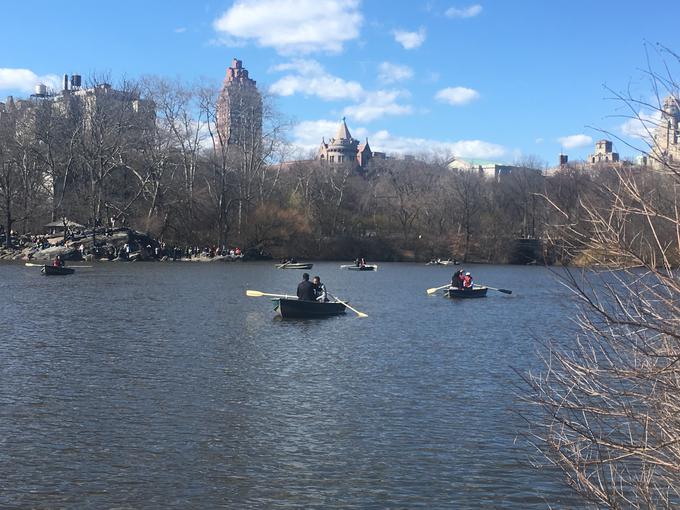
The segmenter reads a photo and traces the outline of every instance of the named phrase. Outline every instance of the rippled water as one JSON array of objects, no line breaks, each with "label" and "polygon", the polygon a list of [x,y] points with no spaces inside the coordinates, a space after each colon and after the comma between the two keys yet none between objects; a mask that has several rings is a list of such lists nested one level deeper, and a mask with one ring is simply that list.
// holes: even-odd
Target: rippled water
[{"label": "rippled water", "polygon": [[0,508],[536,508],[577,506],[554,471],[533,469],[526,459],[534,453],[515,439],[523,424],[513,411],[518,376],[512,371],[538,367],[533,341],[567,328],[568,294],[542,267],[471,266],[478,282],[515,291],[512,296],[490,291],[488,298],[458,302],[424,294],[426,288],[447,283],[452,269],[406,264],[381,264],[378,273],[340,271],[339,264],[316,264],[312,273],[321,275],[329,290],[369,315],[365,320],[348,316],[312,321],[276,321],[270,299],[245,297],[245,289],[294,293],[301,271],[273,269],[273,264],[103,263],[67,277],[43,277],[36,268],[0,264],[0,311],[3,321],[0,345]]}]

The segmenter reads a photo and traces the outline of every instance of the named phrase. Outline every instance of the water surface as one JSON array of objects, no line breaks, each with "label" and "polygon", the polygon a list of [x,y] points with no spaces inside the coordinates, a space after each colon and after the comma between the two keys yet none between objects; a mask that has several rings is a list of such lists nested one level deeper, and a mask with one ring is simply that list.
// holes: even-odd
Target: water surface
[{"label": "water surface", "polygon": [[477,282],[514,290],[512,296],[490,291],[487,298],[459,302],[425,294],[425,288],[446,284],[454,269],[411,264],[381,264],[377,273],[341,271],[337,262],[316,264],[311,273],[320,275],[330,291],[370,316],[364,319],[348,316],[308,321],[275,321],[272,302],[266,298],[245,298],[245,289],[293,294],[302,271],[274,269],[271,263],[101,263],[67,277],[43,277],[38,269],[12,264],[0,265],[0,316],[4,319],[0,344],[0,508],[515,508],[578,507],[554,471],[533,469],[527,460],[534,452],[515,439],[523,424],[513,411],[518,377],[514,371],[538,367],[534,339],[563,334],[573,309],[566,292],[543,267],[470,266]]}]

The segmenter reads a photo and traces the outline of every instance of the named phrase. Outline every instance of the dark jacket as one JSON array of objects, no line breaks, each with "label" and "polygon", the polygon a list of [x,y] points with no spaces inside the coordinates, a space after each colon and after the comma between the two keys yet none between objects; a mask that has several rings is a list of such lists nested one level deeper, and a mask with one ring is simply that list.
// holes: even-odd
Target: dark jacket
[{"label": "dark jacket", "polygon": [[315,301],[315,288],[313,284],[309,281],[305,280],[298,285],[297,292],[298,299],[302,300]]}]

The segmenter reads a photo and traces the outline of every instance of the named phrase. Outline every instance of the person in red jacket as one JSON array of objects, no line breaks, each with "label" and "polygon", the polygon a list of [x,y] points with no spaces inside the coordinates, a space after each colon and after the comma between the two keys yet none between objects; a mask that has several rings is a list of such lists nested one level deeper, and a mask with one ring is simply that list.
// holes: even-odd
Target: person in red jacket
[{"label": "person in red jacket", "polygon": [[473,287],[473,280],[470,272],[466,272],[463,281],[463,288],[466,289],[472,289]]}]

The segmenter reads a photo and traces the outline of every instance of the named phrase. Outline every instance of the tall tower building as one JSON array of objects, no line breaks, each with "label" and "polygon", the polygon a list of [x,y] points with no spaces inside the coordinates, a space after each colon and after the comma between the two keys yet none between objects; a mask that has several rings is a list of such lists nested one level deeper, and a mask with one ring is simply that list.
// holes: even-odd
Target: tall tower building
[{"label": "tall tower building", "polygon": [[217,128],[220,138],[220,144],[225,145],[236,146],[245,151],[249,151],[259,146],[262,132],[262,117],[263,107],[262,98],[256,86],[256,82],[249,77],[248,72],[242,65],[242,61],[234,58],[231,65],[226,71],[226,75],[217,105]]},{"label": "tall tower building", "polygon": [[674,166],[680,164],[680,98],[675,95],[670,95],[665,98],[661,114],[661,119],[658,126],[655,131],[652,149],[652,165],[656,167],[662,167],[666,164],[670,164]]}]

